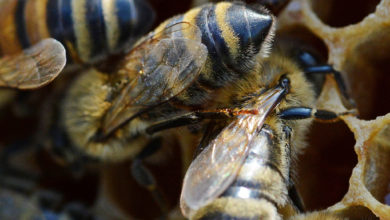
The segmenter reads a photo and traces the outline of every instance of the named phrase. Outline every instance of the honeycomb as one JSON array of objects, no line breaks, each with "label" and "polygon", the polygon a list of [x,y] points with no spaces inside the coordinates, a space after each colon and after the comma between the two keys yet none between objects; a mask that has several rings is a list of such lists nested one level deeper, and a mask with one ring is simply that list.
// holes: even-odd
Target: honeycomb
[{"label": "honeycomb", "polygon": [[[321,41],[325,46],[329,63],[342,73],[347,85],[349,93],[356,102],[359,116],[344,116],[342,120],[353,134],[355,141],[354,151],[357,157],[357,163],[352,170],[346,192],[340,200],[322,209],[318,212],[329,213],[348,219],[390,219],[389,195],[390,191],[390,117],[390,106],[388,102],[390,93],[387,85],[390,81],[389,67],[386,61],[390,58],[387,51],[390,47],[390,0],[374,1],[346,1],[292,0],[278,17],[278,33],[288,32],[293,29],[299,29],[315,41]],[[328,76],[322,92],[317,104],[318,108],[328,109],[338,112],[343,112],[347,110],[336,88],[336,82]],[[344,157],[352,158],[351,152]],[[339,151],[346,147],[340,144]],[[304,187],[300,187],[300,191],[304,191]],[[335,150],[333,154],[339,154]]]}]

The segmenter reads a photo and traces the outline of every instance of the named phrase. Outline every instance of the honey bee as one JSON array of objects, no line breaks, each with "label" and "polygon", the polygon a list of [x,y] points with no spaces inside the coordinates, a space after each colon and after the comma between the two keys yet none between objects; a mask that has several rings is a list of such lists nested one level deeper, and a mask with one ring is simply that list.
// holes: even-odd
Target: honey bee
[{"label": "honey bee", "polygon": [[91,64],[103,60],[108,56],[118,53],[128,47],[151,27],[154,19],[154,12],[146,1],[138,0],[116,0],[112,1],[104,0],[89,1],[83,0],[72,0],[68,1],[54,0],[7,0],[0,3],[0,48],[1,54],[10,54],[17,53],[26,48],[45,38],[54,38],[63,44],[72,59],[79,62]]},{"label": "honey bee", "polygon": [[30,219],[45,219],[44,215],[37,205],[32,201],[25,197],[13,191],[1,189],[0,192],[0,215],[1,219],[23,219],[21,218]]},{"label": "honey bee", "polygon": [[[283,219],[287,217],[282,215],[286,208],[293,209],[293,213],[298,213],[304,210],[304,206],[294,185],[294,174],[293,167],[296,156],[305,146],[305,136],[313,119],[325,122],[332,122],[338,120],[341,115],[350,114],[355,114],[355,110],[339,113],[323,110],[314,109],[316,99],[320,90],[316,86],[321,86],[310,79],[312,75],[333,74],[345,101],[352,107],[353,103],[348,95],[340,74],[329,65],[322,65],[316,61],[315,56],[306,51],[299,50],[298,57],[289,57],[290,52],[283,51],[282,46],[268,56],[257,56],[254,67],[245,75],[219,90],[214,98],[214,109],[219,109],[226,113],[225,117],[215,117],[210,121],[203,138],[198,148],[199,153],[193,161],[188,169],[184,179],[180,203],[183,215],[191,219]],[[315,219],[340,219],[337,217],[324,214],[314,214],[309,217]],[[149,131],[157,131],[161,125],[156,124],[148,128]],[[191,115],[200,120],[207,118],[198,113]]]},{"label": "honey bee", "polygon": [[[129,143],[134,139],[145,139],[145,135],[141,135],[147,127],[157,121],[168,118],[173,118],[190,109],[208,105],[214,97],[213,93],[245,74],[253,65],[253,59],[260,52],[265,53],[269,47],[263,42],[268,42],[270,37],[268,33],[272,26],[272,16],[255,9],[249,8],[242,4],[224,3],[215,4],[193,9],[186,13],[175,17],[163,23],[147,36],[135,45],[122,62],[121,68],[113,73],[107,74],[91,69],[81,76],[73,83],[66,96],[62,109],[65,129],[73,143],[89,155],[109,160],[117,160],[132,155],[141,149]],[[244,22],[245,16],[249,19],[248,23]],[[232,40],[223,40],[233,36]],[[223,25],[225,21],[230,25]],[[235,17],[244,17],[239,20]]]},{"label": "honey bee", "polygon": [[[253,58],[261,51],[265,51],[269,48],[263,44],[271,37],[267,35],[272,23],[272,16],[261,12],[264,9],[253,9],[241,4],[225,3],[214,5],[207,5],[193,10],[168,20],[138,42],[133,47],[120,63],[118,70],[109,74],[93,69],[87,70],[74,81],[66,93],[60,108],[60,117],[57,136],[62,149],[68,148],[69,153],[63,153],[70,158],[74,155],[83,155],[105,161],[118,161],[126,159],[133,159],[132,171],[137,180],[152,189],[151,178],[145,178],[145,170],[141,161],[158,150],[168,135],[148,135],[146,129],[157,122],[175,118],[196,107],[212,101],[213,91],[223,87],[230,82],[238,78],[252,66]],[[229,37],[224,35],[233,35],[234,39],[230,41],[223,41]],[[248,23],[244,22],[245,17],[249,18]],[[241,42],[239,47],[232,44]],[[230,26],[225,26],[223,22],[227,22]],[[243,18],[238,21],[235,17]],[[210,18],[210,22],[205,21]]]},{"label": "honey bee", "polygon": [[[65,49],[70,60],[82,64],[95,64],[112,56],[117,55],[129,48],[132,44],[150,28],[154,20],[154,15],[153,11],[146,1],[138,0],[117,0],[113,1],[103,0],[94,1],[78,0],[70,1],[48,0],[6,0],[0,2],[0,60],[0,86],[24,89],[29,89],[43,86],[53,80],[65,66],[66,60]],[[43,40],[51,37],[51,40]]]},{"label": "honey bee", "polygon": [[81,204],[77,202],[66,204],[62,210],[58,211],[56,206],[58,206],[60,202],[60,196],[53,192],[47,191],[42,191],[34,193],[31,197],[22,193],[2,188],[0,191],[0,215],[1,219],[5,220],[20,219],[34,219],[38,220],[53,219],[62,219],[66,220],[79,219],[95,219],[93,215]]},{"label": "honey bee", "polygon": [[[102,67],[102,65],[115,66],[111,58],[116,56],[120,57],[132,44],[150,28],[154,20],[154,12],[147,2],[142,0],[98,0],[94,1],[78,0],[71,1],[47,0],[5,0],[0,2],[0,61],[0,86],[24,89],[30,89],[42,86],[53,80],[63,69],[67,60],[74,64],[90,65]],[[54,119],[45,116],[54,113],[53,109],[57,107],[52,101],[62,94],[63,88],[67,86],[67,80],[73,76],[69,74],[61,79],[66,82],[55,85],[50,94],[45,96],[44,104],[48,111],[41,115],[43,128]],[[16,103],[15,99],[25,94],[17,93],[12,93],[8,90],[0,90],[1,95],[9,97],[6,101],[0,104],[4,106],[12,100]],[[22,107],[23,112],[30,108]],[[28,92],[29,97],[35,95]],[[24,104],[25,100],[20,101]]]},{"label": "honey bee", "polygon": [[[216,4],[209,4],[196,8],[167,20],[136,44],[122,61],[117,71],[107,74],[94,69],[88,70],[72,84],[63,102],[61,117],[62,127],[72,146],[87,155],[107,161],[117,161],[129,158],[133,159],[132,172],[137,181],[151,190],[155,190],[154,179],[142,164],[142,160],[157,151],[166,134],[157,132],[184,125],[198,124],[208,120],[232,123],[228,125],[218,125],[220,133],[213,137],[208,137],[211,141],[193,163],[187,174],[182,195],[182,204],[189,207],[191,214],[183,209],[188,217],[216,199],[232,184],[240,169],[244,167],[247,156],[258,150],[269,150],[272,156],[279,158],[271,169],[267,166],[262,167],[279,181],[276,185],[277,198],[271,197],[272,201],[269,206],[275,208],[286,203],[288,189],[294,184],[289,183],[289,148],[283,145],[303,144],[302,138],[309,120],[297,121],[287,119],[309,118],[313,115],[321,119],[337,119],[338,115],[324,110],[317,111],[303,106],[313,106],[314,97],[311,86],[304,77],[304,73],[294,64],[281,56],[273,55],[268,58],[274,31],[274,18],[266,9],[250,7],[242,3],[221,2]],[[304,70],[313,73],[336,72],[329,65],[312,67]],[[264,123],[269,129],[262,129]],[[280,169],[280,174],[272,168]],[[275,146],[275,152],[270,148]],[[265,141],[270,138],[269,144]],[[257,146],[261,143],[265,146]]]},{"label": "honey bee", "polygon": [[210,130],[206,130],[205,135],[199,147],[202,151],[191,164],[184,179],[181,200],[182,211],[185,216],[194,219],[222,219],[226,218],[261,219],[282,219],[278,210],[283,207],[291,204],[297,212],[304,209],[302,203],[297,195],[292,178],[293,174],[291,169],[296,153],[301,151],[305,146],[304,137],[313,118],[324,121],[332,121],[337,120],[340,114],[324,110],[313,109],[315,98],[314,85],[306,78],[305,74],[310,74],[309,70],[318,68],[318,66],[301,69],[292,61],[276,53],[272,53],[269,58],[259,58],[258,65],[251,73],[227,87],[220,94],[221,103],[217,105],[217,109],[240,109],[240,114],[225,122],[217,121]]}]

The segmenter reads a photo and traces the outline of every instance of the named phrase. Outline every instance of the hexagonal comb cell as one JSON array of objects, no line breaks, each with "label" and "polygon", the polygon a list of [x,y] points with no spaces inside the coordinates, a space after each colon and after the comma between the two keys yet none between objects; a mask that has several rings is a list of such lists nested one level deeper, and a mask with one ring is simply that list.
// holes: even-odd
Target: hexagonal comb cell
[{"label": "hexagonal comb cell", "polygon": [[358,23],[364,19],[367,15],[375,11],[376,6],[381,1],[377,0],[346,0],[342,1],[330,0],[325,1],[323,0],[312,0],[311,4],[313,12],[326,24],[332,27],[343,27],[349,25]]},{"label": "hexagonal comb cell", "polygon": [[[328,62],[341,72],[347,82],[348,92],[355,99],[360,116],[345,116],[343,120],[354,135],[356,142],[354,148],[358,161],[349,178],[349,189],[340,201],[331,206],[319,211],[319,213],[328,213],[345,218],[354,219],[390,219],[390,170],[390,114],[385,114],[390,112],[388,97],[390,93],[388,84],[390,81],[389,64],[390,20],[388,10],[390,6],[390,0],[346,1],[292,0],[279,17],[279,29],[283,30],[298,26],[303,27],[313,34],[319,39],[324,42],[328,51]],[[328,76],[317,107],[330,109],[340,113],[346,110],[340,98],[334,81]],[[356,157],[352,155],[345,155],[347,159]],[[301,167],[301,172],[305,174],[305,167]]]}]

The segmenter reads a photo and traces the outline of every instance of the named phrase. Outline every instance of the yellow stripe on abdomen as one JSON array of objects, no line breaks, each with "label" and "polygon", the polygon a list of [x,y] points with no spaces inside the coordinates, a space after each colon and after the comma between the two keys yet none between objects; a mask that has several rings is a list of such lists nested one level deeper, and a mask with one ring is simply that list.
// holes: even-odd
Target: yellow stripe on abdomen
[{"label": "yellow stripe on abdomen", "polygon": [[[186,22],[190,23],[192,25],[196,26],[196,18],[199,13],[200,13],[201,9],[202,8],[194,8],[183,15],[183,21]],[[187,28],[183,29],[182,33],[185,38],[193,38],[191,37],[195,35],[194,30],[199,30],[195,28],[190,27],[192,28]]]},{"label": "yellow stripe on abdomen", "polygon": [[247,199],[227,197],[222,197],[214,200],[214,201],[198,210],[196,212],[190,219],[222,219],[222,215],[226,218],[237,219],[267,219],[280,220],[277,208],[271,203],[264,199]]},{"label": "yellow stripe on abdomen", "polygon": [[7,1],[1,2],[0,15],[0,45],[2,53],[7,55],[12,54],[19,53],[22,49],[22,47],[18,39],[18,35],[17,33],[15,19],[14,15],[15,15],[18,2],[17,0],[9,0],[11,1]]},{"label": "yellow stripe on abdomen", "polygon": [[102,0],[102,4],[104,17],[106,32],[106,37],[108,41],[109,51],[114,51],[117,45],[120,35],[120,30],[116,10],[115,0]]},{"label": "yellow stripe on abdomen", "polygon": [[86,18],[86,11],[87,13],[86,5],[87,1],[85,0],[71,0],[72,2],[71,7],[72,5],[72,10],[73,14],[72,15],[75,33],[76,39],[76,45],[79,56],[81,60],[85,62],[89,60],[91,54],[91,50],[92,46],[91,37],[88,28]]},{"label": "yellow stripe on abdomen", "polygon": [[51,36],[50,35],[46,21],[47,0],[29,0],[26,4],[25,13],[24,11],[25,16],[25,20],[27,32],[29,40],[32,44],[36,43],[41,40],[45,38],[49,38]]},{"label": "yellow stripe on abdomen", "polygon": [[232,6],[232,3],[223,2],[222,3],[216,4],[215,12],[217,24],[220,29],[222,33],[222,37],[227,45],[227,48],[229,48],[229,52],[233,55],[233,58],[239,51],[239,39],[235,34],[229,23],[227,23],[227,19],[226,18],[228,9]]}]

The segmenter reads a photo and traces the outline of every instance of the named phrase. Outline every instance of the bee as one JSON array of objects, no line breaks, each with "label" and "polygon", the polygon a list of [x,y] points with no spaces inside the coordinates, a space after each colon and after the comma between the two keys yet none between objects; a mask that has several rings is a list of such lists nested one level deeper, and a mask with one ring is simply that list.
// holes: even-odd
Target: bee
[{"label": "bee", "polygon": [[[240,121],[231,126],[227,125],[228,130],[220,133],[242,136],[250,135],[250,143],[261,141],[252,133],[261,131],[262,124],[273,118],[274,122],[270,126],[277,141],[281,135],[279,128],[283,127],[276,117],[266,117],[280,107],[302,105],[312,106],[314,100],[311,96],[310,85],[304,80],[303,73],[288,61],[280,62],[276,58],[266,62],[274,32],[274,17],[264,8],[256,8],[240,3],[221,2],[216,4],[209,4],[192,9],[184,14],[176,16],[164,22],[148,35],[137,42],[120,63],[118,70],[107,74],[94,69],[88,70],[72,83],[61,107],[61,127],[71,146],[87,155],[106,161],[120,161],[128,158],[133,159],[132,173],[138,182],[152,191],[156,190],[155,181],[141,161],[156,152],[161,146],[165,138],[169,138],[168,132],[157,132],[184,125],[200,124],[204,121],[218,119]],[[201,201],[199,206],[193,204],[195,191],[183,189],[184,201],[194,211],[207,203]],[[240,154],[240,149],[250,149],[244,142],[235,150],[242,163],[250,150]],[[293,108],[283,114],[292,114],[312,112],[312,109]],[[213,172],[218,180],[222,163],[220,160],[217,166],[211,165],[208,171]],[[278,84],[282,72],[288,76],[292,68],[294,80],[284,79]],[[240,162],[231,163],[222,162],[238,170]],[[217,136],[215,143],[230,143],[229,139],[220,141]],[[295,128],[295,122],[290,122],[296,131],[305,130],[304,128]],[[222,157],[231,154],[228,147]],[[218,183],[214,182],[215,188],[224,189]],[[283,159],[284,169],[288,169],[287,161]],[[231,146],[241,142],[232,139]],[[221,194],[213,192],[213,200]],[[232,182],[219,178],[228,185]],[[325,111],[323,118],[332,113]],[[206,198],[210,194],[198,193]],[[199,185],[191,179],[187,183],[193,182],[195,186]],[[282,174],[286,177],[287,171],[283,170]],[[308,97],[302,98],[307,91]],[[295,87],[300,90],[295,94]],[[196,160],[192,163],[197,168]],[[319,72],[317,68],[311,71]],[[206,185],[200,182],[199,186]],[[187,174],[192,177],[198,176]]]},{"label": "bee", "polygon": [[77,201],[67,202],[63,194],[44,185],[45,179],[49,174],[49,179],[54,179],[46,170],[37,169],[36,163],[31,161],[32,157],[30,149],[28,149],[31,138],[24,140],[20,140],[7,146],[1,146],[0,157],[0,219],[52,219],[94,219],[91,212],[84,206],[85,201]]},{"label": "bee", "polygon": [[43,190],[36,192],[31,196],[26,195],[22,193],[10,190],[4,189],[4,188],[0,190],[0,215],[1,219],[7,220],[16,219],[35,219],[39,220],[52,219],[62,219],[66,220],[77,219],[96,219],[89,210],[87,210],[85,206],[78,202],[74,202],[64,205],[64,208],[59,211],[57,210],[60,202],[61,202],[61,196],[54,192],[50,191],[43,191]]},{"label": "bee", "polygon": [[239,114],[225,121],[214,121],[211,129],[206,130],[204,138],[199,147],[202,151],[194,160],[187,171],[184,181],[181,197],[181,207],[184,215],[193,219],[282,219],[279,213],[280,209],[287,205],[292,205],[297,212],[303,209],[303,205],[295,189],[292,177],[293,173],[291,169],[296,153],[301,151],[305,147],[304,137],[313,118],[324,121],[335,121],[342,113],[338,114],[330,111],[313,109],[316,95],[313,85],[304,74],[310,74],[310,69],[315,70],[318,66],[301,69],[296,63],[276,53],[272,53],[269,58],[262,58],[258,60],[258,66],[249,74],[227,87],[220,94],[217,109],[239,109]]},{"label": "bee", "polygon": [[154,20],[154,12],[146,1],[136,0],[116,0],[112,1],[102,0],[89,1],[85,0],[73,0],[69,1],[53,0],[7,0],[1,2],[0,9],[1,18],[0,21],[0,48],[1,54],[11,54],[20,52],[22,49],[27,48],[39,41],[46,38],[54,38],[63,44],[73,60],[87,64],[95,63],[121,51],[128,47],[148,30],[151,26]]},{"label": "bee", "polygon": [[19,219],[23,218],[30,219],[45,219],[44,215],[34,202],[23,196],[18,193],[8,190],[1,189],[0,192],[0,215],[2,219]]},{"label": "bee", "polygon": [[[269,49],[262,44],[270,37],[266,34],[271,27],[272,16],[263,13],[261,9],[250,8],[241,4],[222,3],[215,5],[208,5],[193,9],[184,14],[170,19],[162,24],[149,34],[139,40],[120,62],[118,70],[108,73],[94,69],[89,69],[79,76],[70,86],[60,107],[60,117],[57,136],[63,150],[66,145],[70,152],[65,154],[70,158],[74,155],[84,155],[102,161],[114,162],[133,158],[132,172],[137,181],[151,189],[155,188],[153,179],[142,164],[143,160],[155,153],[169,136],[156,134],[152,136],[147,134],[146,129],[157,122],[176,117],[183,114],[198,105],[203,105],[212,100],[213,92],[239,77],[252,65],[253,58],[260,51]],[[223,41],[229,37],[222,34],[222,28],[225,34],[235,36],[233,41]],[[239,22],[235,17],[245,17],[249,19],[249,28],[242,18]],[[239,42],[241,46],[236,46],[230,52],[231,44]],[[241,70],[237,72],[230,68],[237,68],[236,63],[240,65]],[[223,22],[227,22],[230,26],[225,26]],[[208,18],[211,22],[205,23]],[[244,14],[249,12],[250,16]]]},{"label": "bee", "polygon": [[[256,63],[249,73],[231,83],[218,91],[214,101],[214,108],[224,112],[225,116],[211,118],[202,140],[198,147],[198,153],[188,169],[183,182],[180,204],[183,215],[191,219],[284,219],[288,216],[282,215],[286,209],[293,209],[293,213],[298,213],[304,211],[304,206],[295,187],[293,169],[297,154],[305,148],[305,136],[313,119],[325,122],[332,122],[338,120],[341,115],[350,114],[355,114],[355,110],[339,113],[326,110],[318,110],[313,108],[320,89],[315,87],[322,86],[310,78],[314,75],[333,74],[345,101],[349,106],[353,106],[353,102],[349,97],[340,74],[329,65],[321,65],[313,54],[307,51],[284,51],[282,46],[267,56],[256,56]],[[319,219],[327,217],[332,220],[339,217],[312,214],[312,219]],[[197,112],[189,113],[200,121],[206,118]],[[148,127],[149,132],[160,130],[163,124]],[[184,121],[184,116],[175,120]],[[296,57],[288,57],[295,52]]]},{"label": "bee", "polygon": [[[159,120],[175,117],[188,109],[198,106],[206,106],[212,100],[214,91],[218,90],[234,80],[241,77],[253,64],[253,58],[261,51],[265,52],[268,48],[264,43],[271,37],[267,35],[272,26],[272,16],[264,13],[260,10],[249,8],[242,4],[224,3],[213,5],[207,5],[193,9],[182,15],[177,16],[163,23],[147,36],[140,40],[122,61],[119,70],[113,73],[106,74],[93,69],[88,70],[73,83],[66,96],[62,109],[65,129],[73,143],[89,155],[109,160],[116,160],[128,157],[141,149],[129,144],[133,139],[145,139],[143,134],[148,126]],[[242,20],[246,18],[234,19],[244,15],[249,12],[249,26]],[[229,36],[224,35],[234,36],[233,40],[226,40]],[[223,25],[225,20],[230,26]],[[232,45],[240,42],[239,46]]]},{"label": "bee", "polygon": [[[113,1],[103,0],[90,1],[82,0],[63,1],[57,0],[6,0],[0,2],[0,54],[3,58],[0,58],[0,86],[24,89],[29,89],[43,86],[53,80],[65,66],[66,60],[65,49],[68,53],[68,60],[83,64],[95,64],[112,56],[117,55],[129,48],[132,44],[150,28],[154,20],[154,12],[145,0],[117,0]],[[43,40],[51,37],[51,40]]]}]

